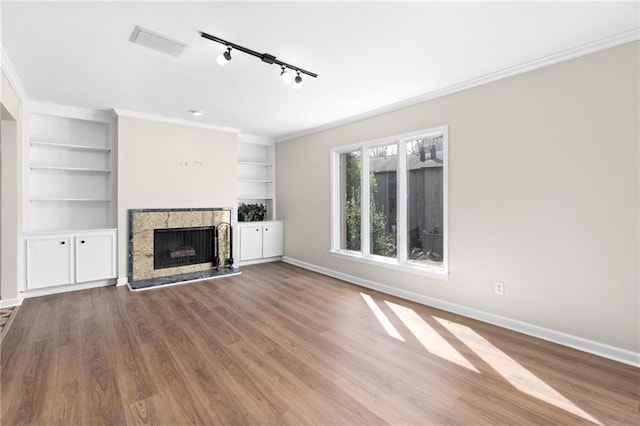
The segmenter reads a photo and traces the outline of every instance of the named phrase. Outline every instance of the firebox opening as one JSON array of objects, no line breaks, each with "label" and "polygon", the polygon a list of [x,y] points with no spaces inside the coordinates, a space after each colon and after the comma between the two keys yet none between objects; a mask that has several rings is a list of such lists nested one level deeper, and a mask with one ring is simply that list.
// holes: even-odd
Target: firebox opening
[{"label": "firebox opening", "polygon": [[154,229],[154,269],[158,269],[188,265],[213,262],[214,246],[214,227],[191,227],[187,228]]}]

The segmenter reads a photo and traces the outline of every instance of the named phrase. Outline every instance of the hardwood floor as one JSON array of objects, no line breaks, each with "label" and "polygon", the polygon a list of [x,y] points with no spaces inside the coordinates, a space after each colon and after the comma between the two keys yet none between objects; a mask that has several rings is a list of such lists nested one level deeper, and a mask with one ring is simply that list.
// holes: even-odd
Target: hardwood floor
[{"label": "hardwood floor", "polygon": [[632,367],[372,291],[282,263],[244,267],[240,276],[134,293],[123,287],[100,288],[25,300],[1,346],[1,425],[33,424],[38,425],[148,424],[153,425],[211,424],[337,424],[341,425],[414,424],[640,424],[640,370]]}]

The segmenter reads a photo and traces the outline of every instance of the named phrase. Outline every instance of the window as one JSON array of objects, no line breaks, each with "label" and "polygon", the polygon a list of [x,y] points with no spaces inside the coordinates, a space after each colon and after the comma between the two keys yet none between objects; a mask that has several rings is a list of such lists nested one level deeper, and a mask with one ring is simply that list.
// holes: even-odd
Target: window
[{"label": "window", "polygon": [[333,184],[332,253],[350,258],[414,272],[447,276],[447,126],[334,150],[332,164]]}]

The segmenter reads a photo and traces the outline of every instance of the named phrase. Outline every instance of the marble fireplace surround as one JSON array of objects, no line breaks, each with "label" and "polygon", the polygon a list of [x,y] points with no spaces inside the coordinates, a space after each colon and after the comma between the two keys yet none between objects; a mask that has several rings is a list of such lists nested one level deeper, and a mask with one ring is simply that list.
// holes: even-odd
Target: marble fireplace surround
[{"label": "marble fireplace surround", "polygon": [[[154,269],[154,229],[165,229],[209,226],[214,227],[222,223],[231,223],[232,208],[173,208],[171,209],[129,209],[128,214],[129,233],[128,256],[128,280],[131,290],[138,290],[161,285],[212,278],[222,275],[227,275],[240,272],[235,268],[231,269],[220,267],[218,271],[214,270],[215,265],[209,263]],[[226,265],[229,250],[228,227],[227,231],[220,234],[223,240],[219,242],[220,265]]]}]

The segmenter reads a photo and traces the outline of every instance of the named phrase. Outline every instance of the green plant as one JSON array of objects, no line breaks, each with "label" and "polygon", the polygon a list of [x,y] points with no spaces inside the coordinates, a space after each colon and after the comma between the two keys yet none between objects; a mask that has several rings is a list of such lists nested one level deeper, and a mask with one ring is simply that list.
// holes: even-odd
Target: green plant
[{"label": "green plant", "polygon": [[257,203],[249,204],[242,203],[238,208],[238,221],[242,222],[259,221],[264,221],[266,217],[267,209],[266,205]]}]

